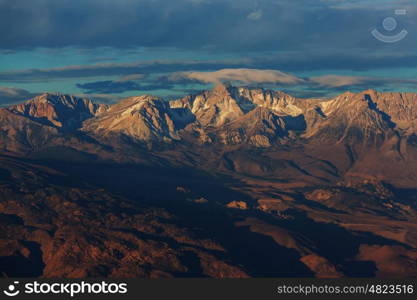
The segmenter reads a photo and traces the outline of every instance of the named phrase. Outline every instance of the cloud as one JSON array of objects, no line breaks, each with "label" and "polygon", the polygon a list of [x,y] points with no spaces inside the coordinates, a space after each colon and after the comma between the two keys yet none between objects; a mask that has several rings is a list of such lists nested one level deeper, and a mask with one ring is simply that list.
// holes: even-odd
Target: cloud
[{"label": "cloud", "polygon": [[174,85],[170,82],[160,80],[156,79],[148,79],[145,81],[140,82],[124,80],[123,81],[117,80],[95,81],[94,82],[80,83],[76,84],[76,87],[85,91],[86,94],[113,94],[122,93],[130,91],[135,91],[140,92],[145,91],[166,90],[174,88]]},{"label": "cloud", "polygon": [[[359,0],[355,1],[267,0],[177,0],[173,1],[159,0],[75,0],[67,1],[45,0],[31,0],[29,5],[26,0],[0,0],[0,49],[32,49],[38,47],[52,48],[74,46],[94,48],[103,46],[121,48],[144,47],[173,47],[183,49],[211,49],[219,51],[292,51],[296,50],[321,51],[328,49],[353,49],[358,46],[379,51],[381,44],[372,40],[369,29],[375,28],[383,18],[393,13],[392,8],[399,6],[410,10],[417,5],[411,1]],[[413,50],[416,33],[410,29],[410,38],[395,49],[402,50]],[[414,28],[416,18],[404,18],[405,25]]]},{"label": "cloud", "polygon": [[112,81],[99,81],[80,84],[76,84],[77,87],[84,90],[87,90],[86,94],[97,93],[106,94],[121,93],[127,91],[138,91],[141,89],[140,85],[132,81]]},{"label": "cloud", "polygon": [[327,4],[330,8],[344,10],[351,10],[349,11],[356,10],[370,9],[379,10],[393,10],[401,8],[407,9],[409,10],[417,7],[417,6],[414,0],[406,0],[386,1],[364,0],[320,0]]},{"label": "cloud", "polygon": [[369,82],[375,80],[369,77],[352,76],[330,75],[324,75],[326,76],[322,76],[314,77],[310,78],[310,82],[315,83],[316,83],[320,86],[329,87],[333,87],[335,88],[349,86],[361,85],[367,82]]},{"label": "cloud", "polygon": [[118,76],[122,75],[121,80],[127,76],[132,76],[137,79],[143,74],[144,76],[150,73],[155,73],[174,72],[180,70],[198,70],[217,69],[225,66],[230,67],[241,65],[247,63],[248,59],[226,59],[224,60],[154,60],[123,63],[104,63],[89,65],[72,65],[54,68],[30,69],[6,71],[0,72],[0,82],[40,82],[60,80],[71,78],[83,78],[103,76]]},{"label": "cloud", "polygon": [[[328,51],[320,53],[307,53],[303,51],[295,51],[279,53],[255,54],[248,56],[222,57],[211,59],[164,59],[115,63],[101,63],[86,65],[72,65],[49,68],[31,68],[18,70],[0,71],[0,83],[30,83],[60,81],[71,79],[82,79],[92,78],[97,81],[98,77],[115,77],[119,77],[119,81],[135,81],[150,75],[166,73],[216,71],[223,69],[251,69],[278,70],[288,73],[322,70],[372,70],[377,73],[378,69],[409,68],[417,67],[417,55],[415,51],[408,52],[386,51],[382,53],[374,53],[370,56],[367,52],[358,49],[343,53]],[[7,54],[1,58],[7,60]]]},{"label": "cloud", "polygon": [[24,89],[17,88],[11,87],[0,87],[0,106],[6,106],[25,101],[37,95],[36,93],[32,93]]},{"label": "cloud", "polygon": [[311,83],[316,84],[321,87],[334,88],[336,89],[341,88],[353,87],[356,88],[374,88],[384,86],[402,85],[417,86],[417,79],[395,78],[374,77],[356,76],[329,75],[328,75],[323,75],[325,76],[312,77],[307,80]]},{"label": "cloud", "polygon": [[143,88],[138,81],[147,77],[143,74],[132,74],[130,75],[125,75],[115,80],[93,81],[95,82],[79,83],[75,85],[80,89],[87,90],[86,94],[107,94],[122,93],[128,91],[138,91],[143,90]]},{"label": "cloud", "polygon": [[[222,69],[210,72],[200,72],[196,71],[184,72],[177,72],[161,76],[144,76],[140,73],[112,80],[106,80],[76,83],[77,88],[84,92],[74,94],[80,96],[87,97],[102,103],[113,103],[123,97],[123,93],[128,92],[132,94],[143,94],[144,92],[161,96],[179,97],[186,94],[210,88],[210,84],[216,84],[222,82],[231,82],[236,85],[261,85],[266,88],[279,89],[298,97],[320,97],[331,96],[347,90],[356,92],[372,88],[384,91],[417,91],[417,79],[409,78],[396,78],[372,76],[350,76],[333,74],[300,78],[294,75],[278,70],[244,69]],[[0,87],[0,106],[5,106],[24,101],[41,93],[33,93],[24,89],[13,87]]]},{"label": "cloud", "polygon": [[253,0],[241,0],[239,4],[231,0],[178,0],[174,1],[158,0],[76,0],[66,1],[44,0],[31,0],[30,6],[25,0],[0,0],[0,48],[13,49],[31,47],[61,47],[78,45],[85,47],[111,46],[122,47],[142,46],[147,47],[173,46],[182,48],[212,43],[216,38],[210,39],[211,32],[218,31],[225,26],[231,25],[248,12],[243,8]]},{"label": "cloud", "polygon": [[263,16],[263,11],[261,10],[257,10],[252,12],[247,16],[247,19],[254,21],[260,20]]},{"label": "cloud", "polygon": [[230,82],[238,82],[247,84],[252,83],[267,83],[290,84],[298,84],[303,82],[303,80],[297,77],[280,71],[274,70],[243,69],[223,69],[212,72],[184,72],[172,74],[169,78],[170,80],[175,81],[181,79],[185,79],[207,83],[213,83],[215,84],[227,81]]},{"label": "cloud", "polygon": [[222,69],[217,71],[207,72],[176,72],[170,75],[158,76],[151,76],[144,78],[139,81],[100,81],[76,84],[78,88],[85,90],[85,94],[89,95],[94,94],[113,94],[134,91],[140,94],[144,92],[155,93],[161,96],[160,92],[163,91],[164,95],[180,96],[188,93],[210,88],[210,84],[217,84],[226,82],[230,82],[236,85],[260,85],[265,88],[278,89],[299,97],[318,97],[331,96],[347,90],[357,92],[368,89],[378,89],[382,91],[394,91],[417,90],[417,79],[363,76],[348,76],[332,74],[320,76],[306,77],[302,78],[277,70],[239,69]]},{"label": "cloud", "polygon": [[142,79],[146,77],[146,75],[142,74],[130,74],[132,75],[127,75],[123,76],[116,80],[118,82],[120,82],[133,81]]}]

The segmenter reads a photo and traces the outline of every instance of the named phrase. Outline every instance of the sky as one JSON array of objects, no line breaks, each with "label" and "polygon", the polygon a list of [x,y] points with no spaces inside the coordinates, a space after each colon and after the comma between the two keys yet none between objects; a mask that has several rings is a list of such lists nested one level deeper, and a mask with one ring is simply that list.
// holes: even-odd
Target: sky
[{"label": "sky", "polygon": [[300,97],[329,97],[345,91],[359,91],[372,88],[383,91],[417,91],[417,1],[411,0],[152,0],[0,0],[0,107],[23,101],[43,92],[57,92],[89,97],[99,102],[112,103],[123,97],[146,94],[152,94],[170,99],[207,89],[221,82],[281,90]]}]

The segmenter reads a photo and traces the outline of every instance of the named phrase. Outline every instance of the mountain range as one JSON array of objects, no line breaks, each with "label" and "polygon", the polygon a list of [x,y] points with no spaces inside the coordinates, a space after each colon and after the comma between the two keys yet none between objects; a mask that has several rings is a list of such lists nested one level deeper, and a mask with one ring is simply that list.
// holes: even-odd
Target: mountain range
[{"label": "mountain range", "polygon": [[[347,92],[332,98],[301,99],[278,91],[218,84],[213,89],[170,101],[150,95],[126,98],[112,105],[96,104],[87,99],[67,95],[46,93],[16,105],[0,109],[0,224],[3,234],[0,240],[0,271],[7,276],[79,277],[94,276],[127,277],[233,277],[308,276],[325,277],[360,276],[400,277],[417,276],[417,93],[383,93],[372,90],[356,93]],[[13,266],[24,266],[25,273]]]}]

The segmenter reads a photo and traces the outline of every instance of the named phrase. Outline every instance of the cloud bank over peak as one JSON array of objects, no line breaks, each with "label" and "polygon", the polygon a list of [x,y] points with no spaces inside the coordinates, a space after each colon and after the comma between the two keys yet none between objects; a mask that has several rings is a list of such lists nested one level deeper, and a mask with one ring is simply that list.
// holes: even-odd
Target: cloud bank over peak
[{"label": "cloud bank over peak", "polygon": [[227,68],[214,71],[190,71],[169,73],[166,75],[141,75],[125,76],[115,80],[97,81],[77,84],[77,87],[81,89],[88,94],[96,93],[107,94],[120,93],[130,91],[138,93],[143,92],[150,92],[156,90],[174,90],[181,92],[187,93],[193,90],[209,89],[211,85],[217,85],[223,83],[231,83],[235,85],[261,86],[273,89],[282,89],[300,95],[300,91],[304,91],[303,95],[309,97],[309,95],[316,95],[319,91],[321,95],[330,95],[348,89],[356,91],[372,88],[376,89],[381,88],[395,90],[395,86],[400,86],[414,89],[417,85],[417,79],[403,79],[386,77],[368,76],[351,76],[332,74],[319,76],[303,77],[298,76],[278,70],[251,69],[241,68]]},{"label": "cloud bank over peak", "polygon": [[239,68],[235,69],[224,69],[212,72],[181,72],[175,73],[169,76],[169,80],[176,81],[182,79],[187,79],[193,81],[198,81],[204,83],[209,83],[218,84],[224,82],[237,82],[246,84],[255,83],[264,83],[287,84],[292,85],[304,82],[304,80],[293,75],[277,70],[266,70],[252,69]]},{"label": "cloud bank over peak", "polygon": [[[400,86],[412,89],[417,87],[417,79],[405,79],[370,76],[349,76],[334,74],[306,77],[301,77],[278,70],[249,69],[241,68],[227,68],[214,71],[191,71],[168,73],[167,75],[133,74],[123,76],[110,80],[91,81],[75,84],[81,92],[73,94],[87,95],[101,102],[109,103],[121,98],[121,94],[128,92],[132,95],[148,94],[164,90],[177,93],[170,94],[170,98],[200,91],[221,83],[230,83],[234,85],[261,86],[277,90],[282,90],[299,97],[322,97],[334,95],[346,90],[357,91],[366,90],[370,88],[396,91],[395,86]],[[6,87],[0,87],[0,105],[4,106],[29,99],[37,94],[20,88]]]}]

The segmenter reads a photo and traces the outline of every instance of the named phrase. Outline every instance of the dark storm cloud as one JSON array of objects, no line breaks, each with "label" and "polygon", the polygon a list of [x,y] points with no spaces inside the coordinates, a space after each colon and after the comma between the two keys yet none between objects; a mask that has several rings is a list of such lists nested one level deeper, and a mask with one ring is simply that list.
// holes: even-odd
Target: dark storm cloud
[{"label": "dark storm cloud", "polygon": [[[301,49],[317,50],[365,47],[372,48],[380,45],[369,36],[370,30],[379,24],[383,17],[393,13],[392,6],[387,6],[385,1],[354,1],[270,0],[116,0],[30,0],[0,0],[0,48],[9,49],[39,47],[55,47],[74,46],[91,47],[106,46],[126,48],[138,46],[155,47],[165,46],[184,48],[244,51],[251,50],[274,50],[278,51]],[[411,1],[397,1],[399,6],[408,8],[411,15],[414,7]],[[410,30],[411,37],[408,42],[401,43],[403,48],[411,46],[416,33]],[[414,18],[408,18],[401,24],[415,26]]]},{"label": "dark storm cloud", "polygon": [[29,4],[27,0],[0,0],[0,24],[1,48],[32,47],[36,46],[53,47],[72,46],[76,45],[89,47],[104,46],[126,47],[139,46],[180,46],[185,47],[207,45],[217,38],[209,35],[215,35],[226,27],[232,27],[250,11],[252,1],[246,0],[237,5],[232,1],[204,1],[182,0],[171,1],[165,0],[84,0],[31,0]]}]

